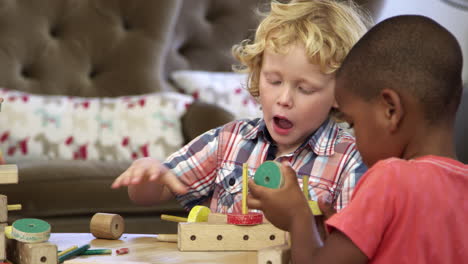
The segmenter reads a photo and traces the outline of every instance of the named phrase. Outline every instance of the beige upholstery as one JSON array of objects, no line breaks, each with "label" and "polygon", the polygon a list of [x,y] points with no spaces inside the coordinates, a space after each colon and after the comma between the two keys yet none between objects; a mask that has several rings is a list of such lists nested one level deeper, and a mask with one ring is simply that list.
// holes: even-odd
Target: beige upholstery
[{"label": "beige upholstery", "polygon": [[[230,70],[230,49],[233,44],[243,39],[254,26],[253,12],[255,1],[243,0],[228,1],[134,0],[22,0],[18,1],[0,1],[0,86],[37,94],[69,95],[87,97],[109,97],[140,94],[168,90],[176,91],[168,81],[168,73],[177,69]],[[51,160],[18,162],[20,183],[16,185],[0,186],[0,194],[7,195],[10,203],[22,203],[23,211],[10,213],[9,221],[24,217],[37,217],[50,222],[54,232],[87,232],[91,215],[97,212],[119,213],[124,217],[127,224],[126,232],[142,233],[175,232],[176,224],[159,221],[159,214],[164,213],[183,215],[187,213],[174,203],[150,208],[135,205],[130,202],[125,189],[111,190],[109,185],[121,172],[129,166],[131,162],[77,161]],[[183,118],[183,132],[187,141],[207,130],[232,120],[232,115],[212,105],[194,103]],[[208,110],[211,118],[205,118]]]},{"label": "beige upholstery", "polygon": [[28,92],[44,94],[62,94],[91,97],[96,96],[114,96],[125,95],[129,93],[138,94],[170,89],[166,84],[162,71],[171,30],[175,26],[176,15],[181,1],[174,0],[156,1],[134,0],[130,1],[118,0],[49,0],[45,1],[0,1],[0,86],[9,87]]},{"label": "beige upholstery", "polygon": [[171,44],[167,66],[166,73],[170,72],[177,69],[191,69],[215,71],[230,71],[234,61],[230,52],[233,45],[243,39],[253,36],[258,20],[254,15],[255,9],[259,8],[264,1],[252,0],[211,1],[207,0],[188,1],[186,0],[183,7],[180,12],[175,31]]}]

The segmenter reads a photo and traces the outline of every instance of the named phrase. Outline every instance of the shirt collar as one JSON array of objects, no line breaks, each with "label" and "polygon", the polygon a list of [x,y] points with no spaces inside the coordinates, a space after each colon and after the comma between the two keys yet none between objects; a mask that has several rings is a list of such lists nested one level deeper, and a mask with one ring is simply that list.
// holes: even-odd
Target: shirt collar
[{"label": "shirt collar", "polygon": [[[316,154],[320,156],[330,156],[335,153],[335,149],[334,149],[338,136],[339,129],[336,123],[332,120],[328,118],[322,124],[309,138],[307,143],[302,146],[308,145],[314,152]],[[263,117],[254,121],[252,129],[248,133],[244,135],[244,138],[250,140],[258,138],[259,136],[263,136],[269,143],[273,143],[265,124]]]},{"label": "shirt collar", "polygon": [[311,148],[314,152],[316,154],[320,156],[332,156],[335,152],[335,147],[338,137],[339,129],[338,125],[334,121],[329,118],[319,127],[310,139],[308,143]]}]

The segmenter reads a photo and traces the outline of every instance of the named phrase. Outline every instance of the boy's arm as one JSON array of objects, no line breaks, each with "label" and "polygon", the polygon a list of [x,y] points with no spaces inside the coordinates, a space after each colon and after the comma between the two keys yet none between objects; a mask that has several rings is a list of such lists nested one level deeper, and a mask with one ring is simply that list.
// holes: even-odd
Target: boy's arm
[{"label": "boy's arm", "polygon": [[[168,157],[164,164],[176,178],[188,187],[189,191],[185,193],[176,192],[175,198],[186,208],[189,209],[195,205],[204,204],[210,199],[216,177],[217,169],[219,165],[218,160],[220,142],[226,130],[224,125],[206,132],[196,138],[186,145],[180,150]],[[172,194],[166,188],[167,195]],[[166,199],[166,196],[161,197]]]},{"label": "boy's arm", "polygon": [[[271,189],[257,185],[251,180],[249,184],[250,193],[248,199],[248,207],[262,210],[269,221],[279,228],[290,232],[291,236],[292,248],[291,247],[293,263],[366,263],[368,259],[351,240],[339,231],[333,231],[330,235],[325,246],[320,238],[315,221],[307,202],[298,184],[295,173],[289,165],[283,164],[281,168],[285,182],[283,187],[279,189]],[[288,200],[283,198],[288,196]]]}]

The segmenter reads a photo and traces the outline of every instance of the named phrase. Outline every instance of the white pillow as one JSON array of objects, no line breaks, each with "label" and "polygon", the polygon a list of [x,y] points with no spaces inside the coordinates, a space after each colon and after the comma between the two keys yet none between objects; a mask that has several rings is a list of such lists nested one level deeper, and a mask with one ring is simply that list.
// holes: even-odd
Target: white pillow
[{"label": "white pillow", "polygon": [[247,90],[247,74],[234,73],[230,72],[218,72],[196,71],[180,70],[171,73],[171,78],[175,85],[186,93],[192,95],[196,100],[217,105],[232,113],[236,119],[252,118],[261,117],[262,113],[260,109],[260,106]]},{"label": "white pillow", "polygon": [[111,98],[90,98],[59,96],[46,96],[30,94],[14,90],[0,89],[0,97],[4,98],[0,115],[0,148],[3,152],[7,162],[22,159],[54,159],[77,160],[130,160],[151,155],[162,160],[181,147],[184,142],[180,119],[185,112],[188,105],[193,101],[191,97],[183,94],[170,92]]}]

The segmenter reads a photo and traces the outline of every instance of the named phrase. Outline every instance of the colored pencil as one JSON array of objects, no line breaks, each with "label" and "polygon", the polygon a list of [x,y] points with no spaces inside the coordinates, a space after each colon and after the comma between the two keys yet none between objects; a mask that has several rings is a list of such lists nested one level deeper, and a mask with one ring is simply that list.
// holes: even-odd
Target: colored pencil
[{"label": "colored pencil", "polygon": [[72,258],[72,257],[80,255],[84,252],[89,249],[90,245],[88,244],[85,245],[80,247],[67,253],[66,253],[58,258],[58,262],[61,263],[68,259]]}]

